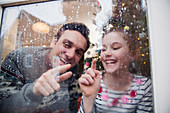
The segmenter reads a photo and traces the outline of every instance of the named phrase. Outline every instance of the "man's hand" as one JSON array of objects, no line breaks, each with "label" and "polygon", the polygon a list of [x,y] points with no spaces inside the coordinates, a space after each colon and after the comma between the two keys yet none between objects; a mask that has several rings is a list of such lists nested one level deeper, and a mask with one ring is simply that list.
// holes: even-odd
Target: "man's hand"
[{"label": "man's hand", "polygon": [[[65,80],[71,77],[72,76],[72,72],[68,72],[64,73],[64,72],[68,70],[68,69],[72,67],[71,66],[70,64],[66,64],[68,65],[59,66],[50,70],[49,70],[41,75],[42,76],[38,79],[37,80],[34,85],[33,88],[33,93],[37,95],[40,95],[47,96],[53,93],[55,92],[53,91],[58,91],[60,88],[60,84],[59,84],[60,82]],[[60,73],[63,73],[62,75],[58,76],[56,75]]]},{"label": "man's hand", "polygon": [[81,74],[83,75],[79,78],[80,89],[81,88],[84,93],[84,97],[85,96],[87,97],[92,95],[96,96],[100,87],[101,80],[100,75],[98,70],[96,70],[96,63],[97,59],[94,59],[92,62],[91,68],[88,69],[85,74]]}]

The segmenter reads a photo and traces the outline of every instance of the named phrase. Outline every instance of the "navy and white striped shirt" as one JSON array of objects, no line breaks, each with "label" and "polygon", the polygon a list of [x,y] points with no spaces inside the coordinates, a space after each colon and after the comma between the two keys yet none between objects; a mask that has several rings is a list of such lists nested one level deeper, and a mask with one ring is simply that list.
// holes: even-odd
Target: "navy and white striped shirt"
[{"label": "navy and white striped shirt", "polygon": [[[93,108],[93,112],[110,113],[110,112],[115,113],[113,112],[120,113],[151,113],[153,109],[152,106],[153,106],[152,99],[152,84],[151,79],[148,78],[143,76],[135,75],[131,85],[127,90],[123,91],[117,91],[109,90],[105,85],[102,79],[101,80],[101,86],[95,101],[95,104]],[[81,105],[79,111],[81,113],[83,113],[84,112],[83,107],[83,103],[81,100]]]}]

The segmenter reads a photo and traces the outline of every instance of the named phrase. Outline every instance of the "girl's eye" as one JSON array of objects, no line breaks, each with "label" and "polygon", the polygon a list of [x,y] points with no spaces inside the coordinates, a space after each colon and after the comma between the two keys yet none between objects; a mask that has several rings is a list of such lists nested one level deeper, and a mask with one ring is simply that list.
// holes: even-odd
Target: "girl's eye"
[{"label": "girl's eye", "polygon": [[117,50],[121,47],[114,47],[113,50]]},{"label": "girl's eye", "polygon": [[106,49],[104,48],[102,49],[100,50],[102,51],[106,51]]}]

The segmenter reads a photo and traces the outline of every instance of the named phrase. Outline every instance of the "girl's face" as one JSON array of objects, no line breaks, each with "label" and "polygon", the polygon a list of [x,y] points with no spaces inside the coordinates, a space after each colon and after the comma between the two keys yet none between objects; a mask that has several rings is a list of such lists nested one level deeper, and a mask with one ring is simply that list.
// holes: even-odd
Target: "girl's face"
[{"label": "girl's face", "polygon": [[121,71],[121,70],[123,71],[128,70],[129,62],[130,61],[129,48],[125,40],[122,35],[123,35],[122,33],[118,32],[112,32],[110,33],[109,33],[103,37],[102,42],[103,47],[101,53],[101,59],[104,67],[107,73],[113,73],[117,71]]}]

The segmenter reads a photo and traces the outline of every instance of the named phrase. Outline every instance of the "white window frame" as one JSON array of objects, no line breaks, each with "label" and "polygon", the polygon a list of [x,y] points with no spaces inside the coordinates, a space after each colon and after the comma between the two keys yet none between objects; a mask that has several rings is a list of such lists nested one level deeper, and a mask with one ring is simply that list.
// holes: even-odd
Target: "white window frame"
[{"label": "white window frame", "polygon": [[[170,72],[170,50],[169,52],[170,46],[170,29],[169,31],[170,25],[170,12],[169,14],[170,8],[170,2],[167,0],[147,0],[148,10],[148,21],[150,37],[151,57],[151,65],[152,73],[154,101],[154,112],[157,113],[166,113],[170,112],[170,106],[169,108],[170,102],[170,97],[169,99],[170,92],[169,88]],[[3,8],[4,5],[10,6],[11,3],[21,4],[24,3],[32,3],[32,0],[4,0],[0,2],[0,25],[2,16]],[[51,1],[49,0],[34,0],[34,2],[37,1]]]},{"label": "white window frame", "polygon": [[170,24],[170,12],[169,14],[170,8],[170,1],[168,0],[147,0],[148,10],[148,18],[150,39],[151,57],[150,55],[151,60],[152,78],[153,83],[154,99],[154,103],[155,113],[170,113],[170,97],[169,99],[170,93],[170,80],[170,59],[170,28],[169,30]]}]

